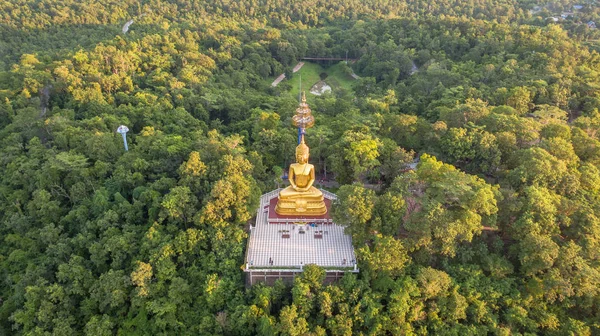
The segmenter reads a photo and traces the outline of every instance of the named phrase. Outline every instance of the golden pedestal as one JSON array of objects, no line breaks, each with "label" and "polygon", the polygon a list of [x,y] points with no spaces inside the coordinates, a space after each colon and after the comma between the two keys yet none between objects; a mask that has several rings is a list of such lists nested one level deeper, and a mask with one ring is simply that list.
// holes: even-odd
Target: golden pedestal
[{"label": "golden pedestal", "polygon": [[293,216],[315,216],[327,214],[327,210],[322,193],[322,192],[312,186],[309,191],[307,191],[304,197],[300,192],[292,198],[283,196],[287,188],[280,192],[277,205],[276,204],[275,212],[280,215]]}]

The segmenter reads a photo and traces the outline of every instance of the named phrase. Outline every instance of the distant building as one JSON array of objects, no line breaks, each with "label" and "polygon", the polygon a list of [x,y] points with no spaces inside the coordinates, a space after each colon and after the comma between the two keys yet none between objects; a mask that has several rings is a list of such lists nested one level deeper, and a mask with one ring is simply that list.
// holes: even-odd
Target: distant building
[{"label": "distant building", "polygon": [[573,13],[571,12],[564,12],[561,14],[561,18],[563,19],[567,19],[569,17],[573,17]]},{"label": "distant building", "polygon": [[557,17],[547,17],[546,20],[552,20],[554,22],[558,22],[560,19]]},{"label": "distant building", "polygon": [[574,4],[573,9],[577,10],[581,10],[583,7],[583,5],[575,5]]},{"label": "distant building", "polygon": [[597,28],[595,22],[593,21],[589,21],[587,24],[588,28],[592,29],[596,29]]},{"label": "distant building", "polygon": [[539,13],[541,11],[541,7],[539,6],[535,6],[530,10],[528,11],[532,14],[534,14]]}]

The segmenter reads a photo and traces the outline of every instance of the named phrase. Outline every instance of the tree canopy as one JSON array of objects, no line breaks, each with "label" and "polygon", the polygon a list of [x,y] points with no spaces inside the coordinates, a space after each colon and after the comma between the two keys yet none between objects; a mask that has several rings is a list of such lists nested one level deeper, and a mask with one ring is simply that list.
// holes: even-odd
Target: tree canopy
[{"label": "tree canopy", "polygon": [[[233,1],[5,1],[0,1],[0,315],[0,334],[24,335],[470,335],[594,335],[600,333],[600,80],[599,32],[589,21],[600,22],[599,7],[573,1],[425,0]],[[292,68],[305,57],[346,58],[350,62],[318,61],[333,92],[307,98],[317,122],[305,135],[317,173],[317,185],[338,194],[331,215],[352,236],[360,274],[347,274],[337,283],[323,284],[326,270],[311,264],[290,284],[244,286],[242,269],[250,222],[257,210],[259,195],[285,185],[282,174],[293,159],[297,131],[290,122],[298,103]],[[127,124],[128,152],[116,129]],[[289,77],[276,86],[270,85],[280,73]]]}]

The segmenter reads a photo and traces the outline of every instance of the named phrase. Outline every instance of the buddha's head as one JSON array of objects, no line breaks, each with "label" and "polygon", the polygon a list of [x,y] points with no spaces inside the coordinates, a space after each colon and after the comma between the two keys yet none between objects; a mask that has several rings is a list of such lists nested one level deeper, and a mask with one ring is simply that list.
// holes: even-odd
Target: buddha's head
[{"label": "buddha's head", "polygon": [[305,144],[304,140],[304,136],[302,134],[301,138],[301,142],[296,148],[296,159],[298,163],[303,164],[307,163],[308,162],[309,154],[309,147]]}]

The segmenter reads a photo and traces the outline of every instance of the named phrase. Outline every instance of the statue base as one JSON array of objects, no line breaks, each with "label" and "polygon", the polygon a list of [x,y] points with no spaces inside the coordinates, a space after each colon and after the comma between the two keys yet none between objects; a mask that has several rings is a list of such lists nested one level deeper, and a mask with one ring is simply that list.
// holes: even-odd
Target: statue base
[{"label": "statue base", "polygon": [[280,215],[293,216],[317,216],[327,214],[327,208],[321,192],[317,190],[320,195],[317,195],[320,197],[315,197],[314,193],[307,193],[307,197],[303,197],[299,195],[293,198],[288,198],[282,197],[281,192],[279,195],[277,204],[275,208],[275,212]]}]

